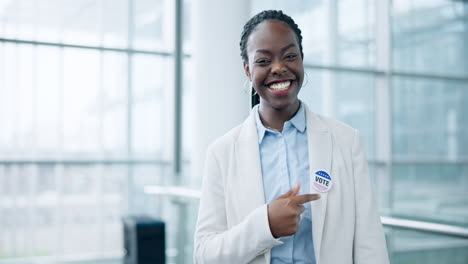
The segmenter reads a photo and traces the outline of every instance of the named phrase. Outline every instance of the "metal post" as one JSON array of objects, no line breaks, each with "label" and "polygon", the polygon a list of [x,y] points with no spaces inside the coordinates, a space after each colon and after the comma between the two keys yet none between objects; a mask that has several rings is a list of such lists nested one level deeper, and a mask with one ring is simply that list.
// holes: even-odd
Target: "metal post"
[{"label": "metal post", "polygon": [[177,184],[180,184],[182,179],[180,175],[182,168],[182,98],[182,87],[183,77],[182,66],[183,62],[182,33],[183,32],[182,25],[183,4],[183,0],[175,0],[175,36],[174,59],[174,79],[175,88],[174,105],[174,116],[175,114],[174,125],[174,173],[176,178],[174,179]]},{"label": "metal post", "polygon": [[[127,159],[132,159],[132,109],[133,105],[132,88],[132,72],[133,66],[132,57],[133,53],[129,52],[127,59],[128,59],[127,64]],[[134,0],[128,0],[128,21],[127,44],[128,49],[132,49],[133,45],[133,41],[134,15]],[[127,168],[127,213],[129,214],[133,212],[133,174],[132,176],[133,168],[131,164]]]},{"label": "metal post", "polygon": [[[326,40],[325,63],[328,65],[337,65],[337,52],[338,30],[338,21],[337,0],[326,1],[326,10],[328,25],[328,34]],[[335,92],[336,90],[336,80],[339,74],[329,70],[325,70],[322,74],[323,78],[323,85],[322,89],[323,93],[323,113],[328,116],[337,117],[336,100]]]},{"label": "metal post", "polygon": [[[176,185],[182,185],[182,177],[181,173],[182,169],[182,109],[182,86],[183,78],[182,67],[183,61],[182,38],[182,24],[183,4],[183,0],[175,0],[175,29],[174,64],[174,110],[174,165],[173,169],[174,181]],[[179,230],[176,240],[177,254],[176,259],[176,263],[185,263],[185,246],[187,239],[186,229],[184,227],[187,219],[186,212],[187,209],[185,205],[179,203],[176,204],[177,210],[177,230]]]},{"label": "metal post", "polygon": [[[393,205],[393,197],[392,162],[392,76],[391,72],[392,68],[391,21],[391,0],[375,1],[375,19],[376,23],[375,27],[376,37],[376,69],[384,73],[376,75],[374,99],[374,107],[375,111],[374,120],[375,145],[374,143],[375,158],[379,164],[376,168],[374,177],[376,184],[376,194],[384,193],[383,199],[379,198],[379,208],[391,209]],[[390,257],[392,254],[392,230],[387,237],[391,241],[387,241]]]},{"label": "metal post", "polygon": [[[97,173],[97,180],[96,193],[95,193],[98,203],[95,208],[95,212],[97,216],[98,235],[99,239],[98,244],[98,252],[101,253],[104,251],[105,243],[105,234],[104,230],[105,226],[104,221],[104,212],[105,208],[104,199],[105,199],[103,190],[104,182],[104,165],[101,164],[96,167]],[[98,132],[99,130],[98,138],[99,150],[98,150],[100,159],[103,159],[104,142],[103,144],[104,135],[103,137],[104,117],[104,83],[103,79],[104,67],[104,51],[99,51],[99,69],[98,92],[98,114]],[[104,32],[103,27],[104,13],[103,0],[99,0],[97,3],[98,27],[99,41],[99,45],[103,46]]]},{"label": "metal post", "polygon": [[392,184],[391,179],[392,137],[392,131],[391,122],[392,118],[391,91],[391,34],[390,27],[391,23],[390,8],[390,0],[376,2],[375,11],[376,19],[376,68],[384,73],[381,75],[376,75],[374,99],[375,105],[374,127],[375,131],[375,152],[376,160],[381,162],[381,166],[377,167],[376,174],[376,181],[378,190],[389,194],[384,201],[384,205],[387,209],[391,207]]}]

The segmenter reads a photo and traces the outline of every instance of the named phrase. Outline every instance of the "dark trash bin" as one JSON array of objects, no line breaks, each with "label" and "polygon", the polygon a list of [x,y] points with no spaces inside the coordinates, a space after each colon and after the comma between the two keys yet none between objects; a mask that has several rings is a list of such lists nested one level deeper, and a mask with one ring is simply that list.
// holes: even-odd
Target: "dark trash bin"
[{"label": "dark trash bin", "polygon": [[124,264],[165,264],[165,223],[162,221],[152,217],[146,216],[128,216],[123,218],[124,234],[124,247],[125,249]]}]

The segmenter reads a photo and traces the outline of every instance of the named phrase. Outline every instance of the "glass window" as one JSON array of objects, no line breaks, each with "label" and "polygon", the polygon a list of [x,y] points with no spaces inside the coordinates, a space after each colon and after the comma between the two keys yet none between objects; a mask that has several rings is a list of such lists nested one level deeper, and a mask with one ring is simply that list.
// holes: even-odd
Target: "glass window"
[{"label": "glass window", "polygon": [[468,244],[466,239],[451,236],[447,236],[422,232],[389,228],[386,231],[387,244],[389,245],[389,253],[391,263],[412,263],[417,264],[421,263],[428,264],[444,263],[459,264],[468,263]]},{"label": "glass window", "polygon": [[299,98],[305,102],[314,113],[324,114],[325,110],[324,111],[323,96],[324,96],[323,91],[324,87],[323,86],[323,75],[324,71],[315,69],[305,68],[303,86],[302,86],[299,94]]},{"label": "glass window", "polygon": [[279,1],[272,1],[256,0],[252,2],[251,15],[254,15],[264,10],[274,9],[281,10],[288,15],[291,16],[298,25],[302,32],[303,40],[303,48],[305,63],[319,64],[327,61],[328,47],[325,43],[327,38],[327,33],[329,28],[328,17],[324,1],[310,1],[304,0],[296,1],[292,6],[289,2]]},{"label": "glass window", "polygon": [[411,159],[454,160],[468,157],[468,149],[461,147],[468,142],[468,109],[466,105],[468,98],[468,91],[466,82],[427,79],[396,77],[392,80],[394,84],[393,95],[393,151],[395,159]]},{"label": "glass window", "polygon": [[446,74],[450,76],[468,76],[467,48],[468,32],[468,15],[467,17],[468,3],[465,1],[451,1],[435,0],[427,1],[405,0],[393,1],[392,19],[393,53],[393,66],[395,70],[413,72],[420,72],[438,74]]},{"label": "glass window", "polygon": [[63,17],[62,21],[63,25],[62,39],[64,43],[71,43],[75,44],[96,46],[100,44],[100,29],[101,25],[99,1],[91,0],[63,0],[62,5],[61,13]]},{"label": "glass window", "polygon": [[372,74],[360,73],[349,73],[337,72],[326,70],[307,70],[307,74],[299,97],[309,106],[312,111],[328,116],[332,116],[337,119],[350,125],[359,130],[366,149],[366,153],[369,159],[373,157],[374,135],[373,129],[374,123],[374,77]]},{"label": "glass window", "polygon": [[60,76],[62,64],[61,53],[59,49],[52,47],[37,46],[36,51],[37,61],[35,66],[37,72],[35,102],[36,106],[35,115],[37,127],[35,132],[36,138],[36,151],[42,153],[41,155],[51,157],[56,155],[60,150],[60,139],[61,129],[62,111],[63,105],[60,103],[62,91],[62,85],[60,82]]},{"label": "glass window", "polygon": [[174,20],[172,15],[167,15],[167,11],[172,10],[173,6],[165,6],[170,2],[159,0],[139,0],[133,2],[134,14],[134,24],[132,29],[134,35],[133,44],[134,48],[139,49],[150,50],[167,51],[172,50],[174,32]]},{"label": "glass window", "polygon": [[127,76],[128,66],[128,56],[115,52],[103,52],[101,55],[101,62],[102,62],[100,79],[101,88],[99,98],[100,102],[101,128],[100,138],[101,144],[101,150],[102,156],[115,158],[127,156],[127,148],[128,120],[127,116],[128,100],[128,80]]},{"label": "glass window", "polygon": [[35,104],[34,103],[34,95],[36,91],[35,82],[34,64],[35,50],[33,46],[27,45],[18,45],[16,48],[17,55],[18,71],[16,76],[17,78],[17,88],[16,92],[17,100],[15,103],[17,113],[16,130],[18,139],[17,144],[17,149],[25,153],[32,152],[34,149],[35,142],[33,133]]},{"label": "glass window", "polygon": [[284,1],[270,1],[256,0],[252,2],[252,15],[264,10],[273,9],[282,10],[288,15],[292,17],[302,31],[303,41],[304,60],[306,64],[321,65],[359,66],[360,67],[372,66],[375,62],[375,36],[374,29],[375,5],[374,1],[368,0],[360,0],[304,1],[306,0],[296,1],[292,4]]},{"label": "glass window", "polygon": [[[31,16],[35,19],[34,23],[36,24],[35,31],[36,32],[35,39],[39,41],[50,42],[58,42],[62,41],[63,22],[66,17],[64,15],[62,11],[64,7],[64,1],[60,0],[38,0],[34,1],[27,1],[36,3],[35,10],[35,16]],[[13,2],[26,2],[24,1],[10,1]]]},{"label": "glass window", "polygon": [[468,155],[468,151],[461,146],[466,145],[468,141],[467,130],[468,109],[465,105],[468,99],[468,91],[466,87],[466,83],[454,81],[408,78],[394,78],[393,107],[393,152],[395,163],[393,170],[394,191],[393,195],[394,199],[393,209],[395,214],[407,217],[439,222],[463,225],[468,224],[468,200],[465,195],[468,188],[467,166],[463,161]]},{"label": "glass window", "polygon": [[35,1],[11,1],[16,3],[11,3],[11,4],[16,12],[12,14],[17,19],[14,19],[16,23],[16,37],[20,39],[34,39],[36,26],[34,22],[36,17],[36,13],[35,11],[37,6]]},{"label": "glass window", "polygon": [[130,212],[153,213],[159,210],[153,199],[143,193],[143,185],[161,183],[162,176],[168,177],[171,157],[167,152],[171,149],[173,130],[172,113],[165,110],[173,108],[173,61],[171,54],[159,55],[173,48],[173,7],[168,1],[96,0],[33,0],[11,1],[0,1],[0,216],[0,242],[0,259],[23,257],[116,253],[122,251],[122,234],[121,217]]},{"label": "glass window", "polygon": [[162,123],[172,125],[170,113],[168,109],[172,109],[173,102],[167,98],[172,98],[172,92],[171,87],[173,87],[172,74],[173,66],[172,60],[159,57],[151,56],[136,55],[132,58],[133,64],[133,81],[132,85],[133,89],[132,98],[132,150],[134,155],[148,157],[149,154],[153,157],[162,157],[163,153],[163,138],[167,139],[171,137],[165,137],[168,130],[168,126],[161,126]]},{"label": "glass window", "polygon": [[393,215],[404,218],[455,225],[466,226],[468,222],[468,199],[466,195],[468,188],[468,165],[460,163],[450,163],[424,162],[420,163],[412,162],[399,162],[394,164],[393,169]]},{"label": "glass window", "polygon": [[[366,67],[375,65],[375,1],[369,0],[341,0],[337,2],[337,21],[336,52],[337,54],[336,63],[342,66],[355,66]],[[333,31],[333,27],[329,30]]]},{"label": "glass window", "polygon": [[99,115],[99,104],[98,100],[100,76],[100,60],[99,51],[78,49],[65,49],[63,53],[63,58],[64,62],[63,69],[63,115],[64,151],[70,155],[75,155],[80,153],[89,155],[98,151],[99,147],[98,137]]},{"label": "glass window", "polygon": [[17,130],[18,111],[16,102],[18,97],[17,93],[17,89],[13,89],[9,87],[17,87],[19,69],[17,57],[18,55],[17,49],[15,44],[7,43],[3,44],[2,55],[3,59],[1,62],[3,71],[2,74],[2,86],[0,86],[0,107],[2,110],[0,113],[2,128],[2,133],[0,133],[0,142],[1,146],[0,151],[2,157],[5,158],[17,155],[18,150],[17,147],[17,135],[20,133]]},{"label": "glass window", "polygon": [[101,29],[102,36],[101,37],[102,44],[107,47],[114,47],[123,48],[127,47],[128,43],[128,0],[102,0],[96,2],[100,3],[101,9],[100,11],[102,24]]}]

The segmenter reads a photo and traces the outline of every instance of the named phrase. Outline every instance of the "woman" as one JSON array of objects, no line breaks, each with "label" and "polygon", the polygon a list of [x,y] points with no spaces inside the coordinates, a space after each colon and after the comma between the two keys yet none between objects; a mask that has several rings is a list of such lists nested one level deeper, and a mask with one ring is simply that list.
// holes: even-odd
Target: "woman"
[{"label": "woman", "polygon": [[195,238],[194,263],[317,263],[322,264],[373,263],[388,263],[388,259],[383,231],[372,195],[366,162],[356,130],[337,121],[314,114],[298,98],[304,75],[301,31],[291,18],[280,11],[263,11],[249,20],[244,27],[240,43],[245,72],[256,92],[253,102],[258,104],[252,110],[246,121],[214,142],[207,152],[201,199]]}]

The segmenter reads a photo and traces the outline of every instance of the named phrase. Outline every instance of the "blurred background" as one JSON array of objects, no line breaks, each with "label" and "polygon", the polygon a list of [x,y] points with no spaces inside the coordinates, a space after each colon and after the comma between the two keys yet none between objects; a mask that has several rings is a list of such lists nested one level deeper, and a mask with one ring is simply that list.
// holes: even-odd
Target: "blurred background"
[{"label": "blurred background", "polygon": [[0,263],[121,263],[124,255],[122,216],[144,214],[164,220],[166,224],[166,263],[192,263],[193,235],[197,212],[204,150],[211,141],[242,121],[249,112],[249,92],[240,57],[239,42],[243,24],[253,15],[264,9],[281,9],[296,21],[303,33],[304,62],[308,78],[299,96],[315,112],[336,118],[360,130],[365,144],[374,188],[386,233],[388,248],[392,263],[468,263],[468,2],[464,0],[250,0],[228,1],[204,0],[0,0]]}]

